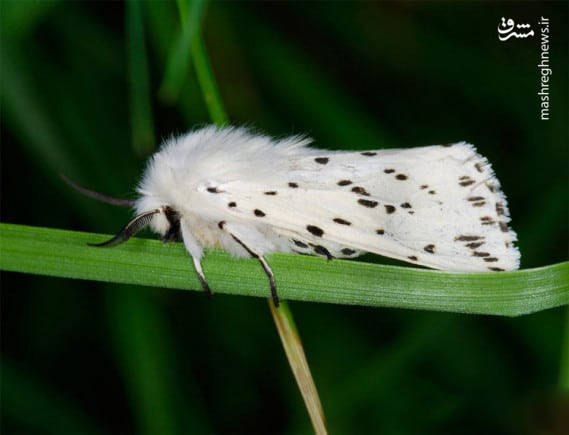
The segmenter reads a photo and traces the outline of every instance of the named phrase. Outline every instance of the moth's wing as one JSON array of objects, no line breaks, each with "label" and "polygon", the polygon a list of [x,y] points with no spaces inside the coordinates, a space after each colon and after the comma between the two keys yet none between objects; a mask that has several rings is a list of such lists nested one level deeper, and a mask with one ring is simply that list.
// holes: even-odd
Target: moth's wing
[{"label": "moth's wing", "polygon": [[292,250],[322,254],[322,247],[336,257],[354,256],[366,251],[438,269],[465,271],[512,270],[519,267],[519,250],[513,245],[517,235],[507,226],[510,220],[506,200],[487,160],[478,154],[472,145],[459,143],[449,146],[435,146],[398,150],[384,150],[365,152],[330,152],[291,159],[283,173],[275,173],[260,185],[238,181],[227,183],[224,188],[236,204],[230,211],[237,219],[257,225],[266,225],[267,229],[288,240]]}]

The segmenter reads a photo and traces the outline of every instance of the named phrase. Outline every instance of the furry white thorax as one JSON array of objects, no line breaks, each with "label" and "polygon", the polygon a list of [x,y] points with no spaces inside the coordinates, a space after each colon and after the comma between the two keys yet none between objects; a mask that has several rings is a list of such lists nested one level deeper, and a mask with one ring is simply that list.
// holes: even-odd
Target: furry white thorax
[{"label": "furry white thorax", "polygon": [[519,266],[519,253],[513,244],[517,236],[508,228],[509,218],[506,200],[487,160],[478,154],[472,145],[459,143],[447,147],[435,146],[397,150],[361,152],[328,151],[309,148],[310,140],[300,136],[278,139],[256,134],[242,128],[218,128],[210,126],[168,140],[150,160],[138,189],[140,196],[135,205],[137,213],[160,209],[151,222],[151,228],[163,236],[171,226],[163,209],[170,206],[180,217],[181,235],[188,251],[196,260],[202,257],[204,247],[218,247],[238,256],[261,255],[272,252],[290,252],[352,258],[365,252],[371,252],[438,269],[465,271],[512,270]]},{"label": "furry white thorax", "polygon": [[[141,196],[136,202],[135,208],[137,213],[169,206],[182,216],[182,224],[196,241],[185,244],[191,256],[202,257],[202,247],[212,247],[223,248],[235,256],[248,257],[248,252],[228,234],[219,228],[219,223],[227,217],[220,213],[217,199],[206,190],[214,187],[222,191],[227,182],[239,182],[255,184],[268,181],[289,168],[296,155],[311,155],[315,152],[305,147],[311,141],[301,136],[288,137],[282,140],[275,140],[267,136],[255,135],[243,128],[220,128],[210,126],[167,140],[158,152],[151,157],[137,191]],[[256,239],[256,246],[265,247],[259,250],[259,254],[273,251],[290,252],[287,244],[266,238],[278,239],[267,224],[259,222],[251,228],[251,236]],[[170,225],[164,214],[160,213],[153,218],[150,225],[151,229],[164,236]],[[233,225],[251,225],[235,217]]]}]

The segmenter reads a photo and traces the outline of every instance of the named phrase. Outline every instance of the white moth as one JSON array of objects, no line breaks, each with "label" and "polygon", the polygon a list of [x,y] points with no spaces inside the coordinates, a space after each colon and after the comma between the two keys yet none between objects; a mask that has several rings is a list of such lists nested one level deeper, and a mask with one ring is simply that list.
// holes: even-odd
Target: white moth
[{"label": "white moth", "polygon": [[[124,241],[147,225],[166,241],[181,239],[190,255],[204,290],[210,292],[200,264],[204,247],[222,248],[237,257],[257,257],[269,278],[273,301],[278,305],[274,276],[264,256],[273,252],[311,254],[331,258],[351,258],[370,252],[437,269],[466,272],[479,272],[513,270],[519,267],[520,253],[514,245],[517,236],[508,226],[510,219],[505,197],[488,161],[469,144],[461,142],[450,145],[359,152],[329,151],[307,147],[311,140],[297,136],[281,139],[255,134],[243,128],[220,128],[208,126],[168,140],[150,160],[137,190],[139,198],[135,201],[122,200],[122,204],[134,205],[137,215],[115,238],[96,246],[112,246]],[[74,185],[85,193],[107,200],[111,198]]]}]

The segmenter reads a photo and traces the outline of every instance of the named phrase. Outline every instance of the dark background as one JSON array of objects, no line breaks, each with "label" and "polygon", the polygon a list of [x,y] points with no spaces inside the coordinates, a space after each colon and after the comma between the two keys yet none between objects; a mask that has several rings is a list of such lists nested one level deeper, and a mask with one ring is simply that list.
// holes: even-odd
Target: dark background
[{"label": "dark background", "polygon": [[[469,141],[492,162],[509,200],[513,228],[518,232],[523,269],[567,260],[569,179],[568,174],[567,3],[287,3],[210,3],[202,29],[221,94],[232,123],[252,125],[270,134],[309,133],[319,146],[334,149],[368,149]],[[217,295],[212,303],[200,293],[3,273],[2,278],[2,429],[3,433],[311,433],[311,427],[264,299]],[[566,311],[558,309],[514,319],[399,310],[291,303],[332,433],[500,433],[547,433],[552,428],[567,430],[568,400],[557,389]],[[145,159],[133,149],[129,99],[125,5],[119,2],[4,2],[2,7],[2,222],[114,234],[130,216],[129,212],[79,197],[58,180],[59,171],[92,188],[122,197],[133,193]],[[166,102],[159,92],[168,54],[181,31],[175,2],[144,2],[143,6],[155,142],[210,120],[192,69],[179,100]],[[551,18],[551,121],[539,121],[539,16]],[[532,24],[536,37],[499,42],[496,29],[502,16]],[[366,256],[365,261],[386,262],[381,257]]]}]

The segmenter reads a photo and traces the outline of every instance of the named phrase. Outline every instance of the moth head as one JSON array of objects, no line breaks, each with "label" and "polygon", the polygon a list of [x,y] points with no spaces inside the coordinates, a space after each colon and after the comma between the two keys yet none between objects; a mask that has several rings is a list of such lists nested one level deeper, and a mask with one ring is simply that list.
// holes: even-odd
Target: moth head
[{"label": "moth head", "polygon": [[[150,226],[157,232],[161,235],[161,240],[166,243],[169,242],[181,241],[182,239],[180,228],[180,214],[170,206],[165,206],[161,208],[161,213],[155,215]],[[157,227],[161,231],[156,231]]]},{"label": "moth head", "polygon": [[161,236],[161,240],[166,243],[181,240],[180,225],[180,219],[178,213],[174,211],[171,207],[165,206],[160,208],[140,213],[136,216],[126,225],[112,238],[104,242],[95,244],[89,244],[90,246],[101,247],[108,247],[115,246],[124,242],[145,228],[150,225],[152,229],[160,228],[158,232]]},{"label": "moth head", "polygon": [[180,214],[175,207],[169,204],[166,199],[154,194],[150,194],[144,191],[139,190],[140,196],[134,203],[133,207],[138,217],[151,209],[157,211],[152,216],[148,223],[149,228],[160,236],[161,240],[165,242],[176,241],[181,240],[180,231]]},{"label": "moth head", "polygon": [[91,190],[77,184],[63,175],[60,176],[65,182],[76,190],[85,195],[103,202],[124,207],[134,207],[138,214],[129,222],[112,238],[104,242],[96,244],[88,244],[91,246],[104,247],[115,246],[124,242],[148,226],[160,235],[163,242],[177,241],[181,240],[180,226],[180,215],[171,207],[167,205],[161,205],[156,200],[143,195],[139,200],[135,201],[125,199],[117,198]]}]

